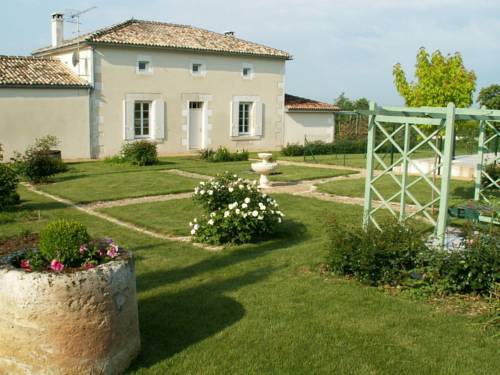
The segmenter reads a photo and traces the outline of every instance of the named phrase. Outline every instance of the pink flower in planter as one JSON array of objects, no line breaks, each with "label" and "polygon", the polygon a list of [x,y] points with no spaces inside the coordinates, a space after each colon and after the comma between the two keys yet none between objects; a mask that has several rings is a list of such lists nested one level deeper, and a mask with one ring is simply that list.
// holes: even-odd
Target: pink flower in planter
[{"label": "pink flower in planter", "polygon": [[101,247],[98,251],[98,255],[101,257],[102,257],[106,254],[106,250],[102,248]]},{"label": "pink flower in planter", "polygon": [[32,271],[29,260],[28,259],[24,259],[20,261],[20,267],[24,269],[26,272],[30,272]]},{"label": "pink flower in planter", "polygon": [[55,272],[61,272],[64,268],[64,264],[59,261],[55,259],[51,261],[50,268]]},{"label": "pink flower in planter", "polygon": [[92,263],[88,262],[84,264],[83,267],[86,271],[87,270],[95,268],[96,265]]},{"label": "pink flower in planter", "polygon": [[118,255],[119,249],[117,245],[115,244],[110,244],[109,248],[108,246],[107,254],[109,257],[114,258]]},{"label": "pink flower in planter", "polygon": [[80,254],[83,254],[88,251],[88,249],[87,245],[84,244],[80,246],[79,250]]}]

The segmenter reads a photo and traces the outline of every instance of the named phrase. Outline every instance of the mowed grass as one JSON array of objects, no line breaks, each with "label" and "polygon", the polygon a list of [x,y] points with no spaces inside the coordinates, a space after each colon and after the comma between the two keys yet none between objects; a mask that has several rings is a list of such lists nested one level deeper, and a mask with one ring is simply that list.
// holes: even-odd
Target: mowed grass
[{"label": "mowed grass", "polygon": [[[252,171],[250,166],[251,162],[234,162],[212,163],[201,160],[196,157],[173,157],[171,158],[161,158],[160,165],[141,167],[124,164],[114,164],[101,161],[80,163],[69,163],[67,172],[56,175],[51,179],[51,183],[38,185],[41,190],[66,198],[78,203],[85,203],[155,195],[170,194],[190,191],[198,184],[198,179],[176,175],[168,172],[169,168],[211,176],[227,172],[234,173],[246,178],[256,179],[260,176]],[[321,168],[305,168],[298,166],[279,166],[276,175],[271,176],[272,181],[293,181],[331,177],[353,173],[353,171],[340,170]]]},{"label": "mowed grass", "polygon": [[177,199],[168,201],[137,204],[100,209],[99,211],[119,219],[136,225],[141,227],[159,232],[167,235],[188,236],[191,228],[187,224],[194,219],[202,215],[202,211],[200,207],[193,202],[193,199],[187,199]]},{"label": "mowed grass", "polygon": [[[297,166],[291,166],[279,165],[273,175],[269,176],[271,181],[282,181],[280,182],[318,179],[346,175],[357,172],[348,170],[339,170],[328,168],[312,168]],[[201,162],[195,165],[188,165],[180,166],[179,169],[190,172],[211,176],[215,176],[227,172],[238,175],[244,178],[256,179],[260,176],[251,169],[251,163],[256,161],[244,161],[242,162],[223,162],[215,163]]]},{"label": "mowed grass", "polygon": [[[63,217],[78,220],[87,225],[92,235],[112,237],[135,254],[142,347],[141,353],[127,374],[261,374],[266,373],[291,374],[495,374],[499,368],[498,341],[483,333],[472,318],[437,311],[427,303],[399,298],[349,280],[325,276],[317,271],[318,265],[326,259],[325,219],[330,212],[341,216],[346,223],[358,224],[361,220],[361,207],[337,204],[313,199],[280,195],[275,196],[288,217],[274,239],[262,243],[230,248],[218,253],[208,252],[185,243],[157,240],[117,226],[20,189],[26,210],[41,210],[41,220],[0,225],[0,233],[15,233],[28,229],[37,231],[52,219]],[[150,214],[163,219],[166,226],[172,213],[159,208]]]},{"label": "mowed grass", "polygon": [[[363,178],[358,179],[354,179],[342,181],[335,181],[317,185],[318,191],[324,192],[336,195],[354,197],[364,197],[365,179]],[[474,198],[474,181],[451,180],[450,189],[450,205],[463,203]],[[374,183],[375,188],[387,199],[400,190],[395,181],[389,176],[384,176]],[[429,202],[431,199],[432,189],[425,181],[421,180],[409,189],[410,193],[422,204]],[[440,189],[440,180],[436,179],[436,186]],[[418,177],[410,176],[409,181],[413,181]],[[412,203],[411,199],[407,198],[407,203]],[[374,193],[374,199],[379,199]],[[399,196],[394,200],[399,202]],[[401,175],[397,177],[401,180]]]}]

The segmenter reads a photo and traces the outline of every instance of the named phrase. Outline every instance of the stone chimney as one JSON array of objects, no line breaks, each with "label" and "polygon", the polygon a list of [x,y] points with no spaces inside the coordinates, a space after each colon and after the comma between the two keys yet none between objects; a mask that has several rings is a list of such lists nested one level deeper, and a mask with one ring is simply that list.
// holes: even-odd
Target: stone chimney
[{"label": "stone chimney", "polygon": [[62,44],[64,37],[64,27],[63,14],[61,13],[53,13],[52,16],[51,26],[52,38],[52,47],[56,47]]}]

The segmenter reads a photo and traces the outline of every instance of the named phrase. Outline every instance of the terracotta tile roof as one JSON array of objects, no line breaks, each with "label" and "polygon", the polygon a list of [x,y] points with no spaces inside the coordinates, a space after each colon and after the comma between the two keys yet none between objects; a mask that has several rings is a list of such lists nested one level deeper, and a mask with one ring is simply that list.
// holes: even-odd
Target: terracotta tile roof
[{"label": "terracotta tile roof", "polygon": [[316,111],[331,112],[338,111],[341,109],[335,105],[317,101],[296,96],[288,94],[285,94],[285,104],[286,108],[290,111]]},{"label": "terracotta tile roof", "polygon": [[75,74],[59,60],[47,58],[32,57],[0,56],[0,86],[43,86],[66,87],[88,87],[89,85],[86,81],[82,79]]},{"label": "terracotta tile roof", "polygon": [[[173,48],[200,51],[252,55],[291,59],[291,55],[287,52],[237,38],[233,36],[226,35],[191,26],[131,19],[124,22],[83,35],[79,38],[64,41],[58,48],[74,45],[78,42],[83,43],[97,43],[121,45],[128,45]],[[55,47],[46,47],[32,52],[37,54],[53,50]]]}]

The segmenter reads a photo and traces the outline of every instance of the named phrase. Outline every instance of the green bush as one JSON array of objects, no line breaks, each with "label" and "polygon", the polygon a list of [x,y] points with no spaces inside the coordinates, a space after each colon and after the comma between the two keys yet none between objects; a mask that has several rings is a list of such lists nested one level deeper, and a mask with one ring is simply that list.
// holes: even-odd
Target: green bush
[{"label": "green bush", "polygon": [[366,153],[367,144],[366,139],[355,139],[351,140],[341,139],[334,142],[326,142],[318,141],[310,142],[305,145],[295,144],[288,144],[281,149],[281,154],[285,156],[300,156],[312,154],[317,155],[323,155],[341,153],[349,154],[362,153]]},{"label": "green bush", "polygon": [[122,158],[126,161],[131,163],[135,165],[144,166],[153,165],[159,163],[157,152],[157,147],[156,143],[151,141],[145,140],[140,140],[129,143],[123,144],[121,152]]},{"label": "green bush", "polygon": [[13,159],[14,167],[18,173],[24,176],[29,180],[35,183],[43,182],[55,174],[63,172],[67,170],[66,166],[60,158],[60,157],[53,153],[52,149],[58,145],[57,137],[51,136],[46,136],[36,140],[34,145],[28,147],[24,154],[17,153]]},{"label": "green bush", "polygon": [[249,156],[248,151],[242,150],[244,151],[239,151],[232,153],[225,147],[221,146],[215,151],[211,149],[202,149],[199,153],[201,159],[211,162],[225,162],[240,161],[244,161],[248,160]]},{"label": "green bush", "polygon": [[8,208],[19,203],[20,201],[19,195],[16,192],[18,180],[17,174],[9,166],[0,163],[0,211]]},{"label": "green bush", "polygon": [[250,242],[273,233],[277,225],[282,222],[283,215],[274,199],[260,192],[256,186],[256,182],[242,179],[237,176],[227,173],[207,182],[201,182],[194,192],[193,200],[204,208],[205,214],[200,218],[196,218],[190,224],[193,241],[218,245],[230,243],[237,244]]},{"label": "green bush", "polygon": [[292,144],[288,143],[286,146],[282,147],[281,152],[282,156],[303,156],[304,154],[304,146],[301,145],[296,143]]},{"label": "green bush", "polygon": [[497,232],[488,233],[484,232],[469,232],[463,242],[463,248],[448,250],[430,249],[426,252],[419,254],[417,273],[435,290],[440,293],[465,293],[488,294],[494,292],[496,284],[500,282],[500,239]]},{"label": "green bush", "polygon": [[79,265],[80,259],[80,246],[88,243],[90,238],[85,226],[75,221],[63,220],[58,220],[48,224],[46,228],[40,232],[39,251],[41,256],[49,261],[55,259],[67,265]]},{"label": "green bush", "polygon": [[329,264],[334,273],[351,276],[364,283],[375,285],[385,284],[396,285],[401,283],[415,267],[417,255],[426,250],[426,246],[419,231],[412,225],[402,225],[396,221],[390,220],[381,226],[382,232],[372,226],[365,232],[360,226],[350,227],[340,224],[334,219],[329,227]]}]

